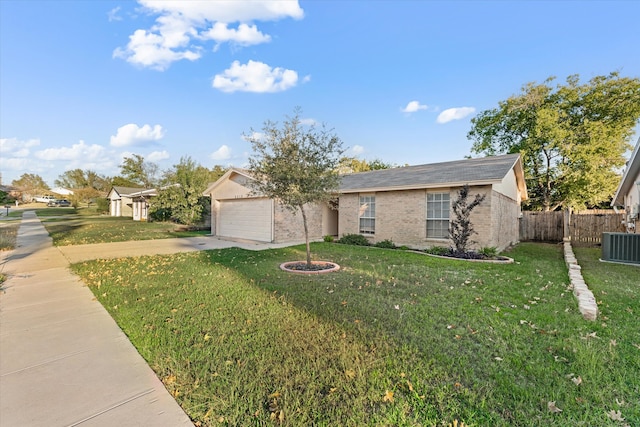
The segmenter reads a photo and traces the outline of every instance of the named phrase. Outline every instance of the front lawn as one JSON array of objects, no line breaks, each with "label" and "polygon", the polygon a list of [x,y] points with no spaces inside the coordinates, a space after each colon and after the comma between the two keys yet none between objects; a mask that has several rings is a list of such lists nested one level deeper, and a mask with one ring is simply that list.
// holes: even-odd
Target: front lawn
[{"label": "front lawn", "polygon": [[51,214],[52,218],[43,218],[42,223],[52,238],[54,245],[59,246],[139,240],[147,240],[182,237],[189,237],[208,234],[210,231],[180,231],[176,224],[165,222],[148,222],[134,221],[129,217],[91,216],[66,216],[73,214],[75,210],[71,208],[48,208],[50,209],[37,211],[38,217]]},{"label": "front lawn", "polygon": [[279,263],[304,258],[303,246],[259,252],[233,249],[82,263],[73,266],[197,425],[382,426],[447,426],[457,420],[468,426],[619,426],[640,424],[640,337],[636,326],[640,305],[636,270],[624,270],[615,280],[595,287],[604,318],[592,323],[582,319],[570,289],[560,245],[522,244],[509,254],[517,263],[498,265],[439,259],[402,251],[321,243],[313,245],[314,258],[340,263],[342,271],[309,277],[278,271]]}]

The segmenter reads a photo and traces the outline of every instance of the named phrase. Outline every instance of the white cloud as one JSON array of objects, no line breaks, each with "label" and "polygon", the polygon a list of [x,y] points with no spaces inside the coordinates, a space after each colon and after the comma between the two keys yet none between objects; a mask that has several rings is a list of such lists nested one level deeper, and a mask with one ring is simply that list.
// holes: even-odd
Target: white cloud
[{"label": "white cloud", "polygon": [[231,158],[231,149],[226,145],[222,145],[221,147],[210,155],[210,158],[217,161],[222,160],[227,160]]},{"label": "white cloud", "polygon": [[169,28],[160,28],[160,35],[144,30],[137,30],[128,38],[130,39],[126,49],[117,48],[113,53],[113,57],[124,59],[128,62],[133,64],[151,68],[160,71],[167,69],[171,63],[184,59],[192,61],[199,59],[201,57],[200,48],[188,49],[177,51],[175,49],[184,47],[189,41],[189,37],[185,35],[185,32],[174,32]]},{"label": "white cloud", "polygon": [[169,153],[165,150],[161,151],[155,151],[148,154],[144,159],[152,162],[156,162],[170,158],[170,157]]},{"label": "white cloud", "polygon": [[[171,0],[139,0],[149,14],[158,16],[155,23],[150,29],[138,29],[129,38],[129,42],[125,48],[120,47],[114,50],[113,57],[121,58],[133,64],[162,71],[169,67],[173,62],[185,59],[192,61],[199,59],[203,48],[198,42],[213,40],[219,44],[226,42],[239,46],[247,46],[271,41],[271,37],[259,31],[254,21],[272,21],[289,18],[302,19],[304,14],[297,1],[271,1],[267,0],[245,1],[193,1]],[[236,29],[228,27],[233,23],[239,23]]]},{"label": "white cloud", "polygon": [[41,143],[39,139],[32,139],[25,141],[19,140],[16,138],[0,138],[0,153],[4,159],[13,158],[22,158],[27,157],[30,153],[30,148],[37,146]]},{"label": "white cloud", "polygon": [[107,15],[108,17],[109,22],[116,21],[120,21],[123,19],[118,14],[122,7],[118,6],[109,11]]},{"label": "white cloud", "polygon": [[250,142],[254,140],[258,141],[262,140],[265,136],[265,134],[261,132],[255,131],[250,135],[244,135],[246,134],[241,135],[241,139],[245,141]]},{"label": "white cloud", "polygon": [[416,112],[420,110],[425,110],[429,107],[427,105],[423,105],[418,102],[420,101],[412,101],[407,104],[407,105],[402,111],[406,113],[411,113]]},{"label": "white cloud", "polygon": [[442,111],[438,116],[436,122],[442,124],[455,120],[459,120],[464,118],[474,113],[476,109],[473,107],[460,107],[456,108],[452,108]]},{"label": "white cloud", "polygon": [[247,64],[241,65],[238,61],[234,61],[229,69],[225,70],[223,74],[219,74],[214,77],[212,85],[215,88],[228,93],[237,91],[263,93],[268,92],[276,92],[283,91],[295,86],[298,81],[298,75],[296,71],[279,68],[272,68],[268,65],[261,62],[249,60]]},{"label": "white cloud", "polygon": [[35,152],[35,157],[41,160],[52,161],[59,161],[80,160],[88,163],[101,160],[105,158],[106,149],[102,146],[96,144],[88,145],[82,140],[77,144],[73,144],[71,147],[49,148]]},{"label": "white cloud", "polygon": [[157,141],[164,137],[165,132],[161,125],[156,125],[152,128],[150,125],[146,124],[141,127],[135,124],[127,124],[117,129],[117,135],[110,137],[110,145],[116,147],[124,147],[153,141]]},{"label": "white cloud", "polygon": [[[27,158],[9,158],[1,155],[0,160],[0,168],[4,171],[14,171],[22,173],[32,170],[30,167],[33,166],[33,162]],[[6,176],[4,180],[3,178],[3,183],[5,183]]]},{"label": "white cloud", "polygon": [[271,37],[260,32],[255,24],[251,26],[245,24],[240,24],[237,29],[229,28],[227,23],[216,22],[209,30],[200,34],[200,38],[214,40],[217,44],[214,50],[218,50],[218,48],[221,43],[228,42],[240,46],[247,46],[270,42],[271,41]]},{"label": "white cloud", "polygon": [[287,18],[302,19],[304,14],[297,1],[281,1],[263,0],[241,1],[195,1],[173,0],[139,0],[139,3],[153,13],[164,15],[168,14],[175,15],[180,15],[183,19],[198,22],[248,22],[256,20],[271,21]]},{"label": "white cloud", "polygon": [[304,118],[300,120],[300,122],[302,125],[311,126],[317,126],[318,124],[318,123],[315,119],[311,118]]},{"label": "white cloud", "polygon": [[363,153],[364,151],[364,147],[359,145],[354,145],[350,150],[351,154],[355,155],[359,155]]}]

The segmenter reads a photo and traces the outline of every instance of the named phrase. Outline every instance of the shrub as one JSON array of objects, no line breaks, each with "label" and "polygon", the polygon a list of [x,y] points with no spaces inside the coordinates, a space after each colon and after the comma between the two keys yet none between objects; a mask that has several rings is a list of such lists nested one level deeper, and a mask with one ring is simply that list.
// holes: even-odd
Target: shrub
[{"label": "shrub", "polygon": [[334,242],[334,237],[331,235],[327,235],[323,236],[323,241],[327,243],[331,243]]},{"label": "shrub", "polygon": [[498,252],[496,247],[483,247],[477,252],[488,258],[491,258],[496,257]]},{"label": "shrub", "polygon": [[450,254],[451,250],[450,248],[439,246],[433,246],[433,247],[426,249],[426,252],[430,254],[435,255],[444,256]]},{"label": "shrub", "polygon": [[458,198],[453,201],[451,208],[453,212],[453,217],[451,220],[449,230],[449,236],[454,245],[455,253],[462,254],[467,252],[467,246],[475,242],[471,240],[471,235],[476,234],[470,220],[471,212],[485,199],[485,195],[476,194],[473,201],[468,202],[469,192],[469,187],[466,183],[458,192]]},{"label": "shrub", "polygon": [[338,242],[343,244],[361,246],[370,246],[370,242],[365,236],[358,234],[346,234],[341,237]]},{"label": "shrub", "polygon": [[375,243],[374,247],[389,249],[395,249],[396,247],[396,245],[390,239],[386,239],[379,242]]},{"label": "shrub", "polygon": [[107,213],[109,210],[109,203],[108,199],[104,198],[98,198],[95,200],[96,208],[96,212],[101,213]]}]

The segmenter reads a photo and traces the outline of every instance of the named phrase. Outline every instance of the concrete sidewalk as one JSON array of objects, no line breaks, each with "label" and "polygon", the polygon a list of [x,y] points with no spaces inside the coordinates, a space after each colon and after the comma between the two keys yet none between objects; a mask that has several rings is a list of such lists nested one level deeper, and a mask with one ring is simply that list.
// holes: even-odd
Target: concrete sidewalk
[{"label": "concrete sidewalk", "polygon": [[[65,255],[52,245],[51,239],[33,212],[25,212],[18,234],[17,249],[1,254],[0,271],[9,277],[0,291],[0,427],[27,426],[31,427],[86,426],[193,426],[189,418],[170,395],[127,338],[89,290],[68,268],[68,260],[105,255],[97,246],[91,253],[85,246],[83,256],[73,252]],[[158,247],[147,242],[146,250]],[[187,243],[179,243],[184,249]]]}]

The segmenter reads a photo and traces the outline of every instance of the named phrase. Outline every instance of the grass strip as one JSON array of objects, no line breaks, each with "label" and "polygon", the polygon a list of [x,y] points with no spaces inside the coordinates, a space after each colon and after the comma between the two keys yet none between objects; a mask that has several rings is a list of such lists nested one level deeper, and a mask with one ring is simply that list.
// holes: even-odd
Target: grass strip
[{"label": "grass strip", "polygon": [[[55,246],[80,245],[84,244],[147,240],[197,236],[206,235],[210,231],[182,231],[175,224],[166,222],[148,222],[134,221],[130,218],[126,217],[94,216],[55,216],[43,220],[43,224],[52,238]],[[68,208],[50,208],[55,211]]]}]

